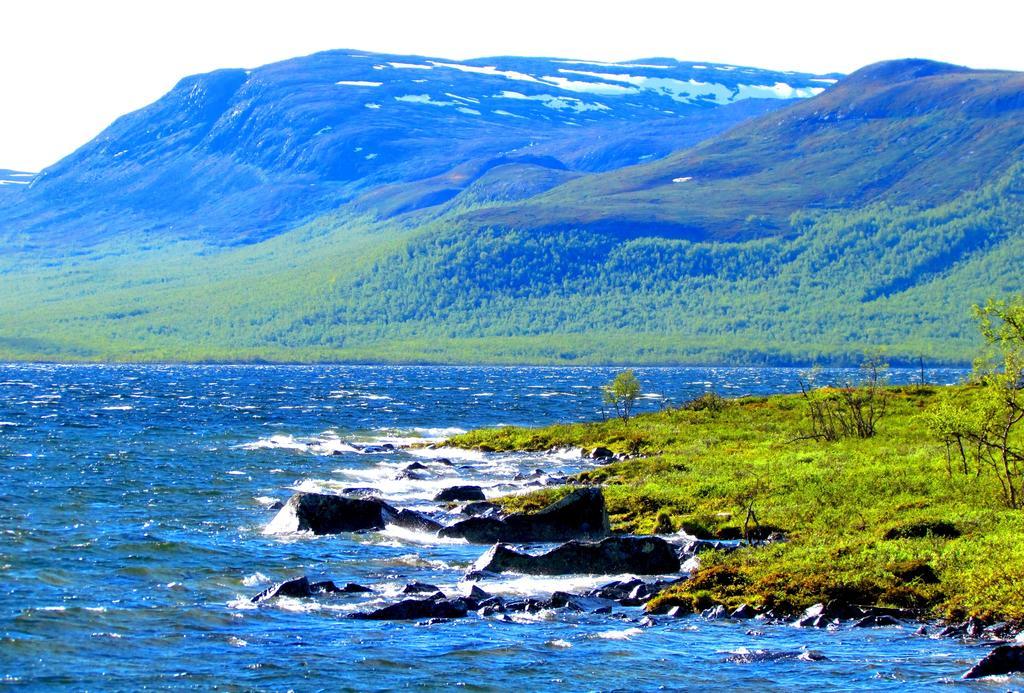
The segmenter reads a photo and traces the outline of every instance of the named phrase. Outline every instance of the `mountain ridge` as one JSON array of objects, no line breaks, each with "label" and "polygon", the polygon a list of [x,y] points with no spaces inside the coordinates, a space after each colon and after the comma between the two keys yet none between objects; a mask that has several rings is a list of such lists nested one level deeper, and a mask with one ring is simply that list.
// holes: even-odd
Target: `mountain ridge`
[{"label": "mountain ridge", "polygon": [[[1023,289],[1017,266],[1024,255],[1024,169],[1017,73],[973,71],[918,60],[872,65],[809,99],[757,114],[765,104],[750,100],[724,106],[695,105],[687,118],[573,127],[582,116],[526,99],[526,107],[556,120],[546,140],[532,147],[494,151],[489,139],[480,156],[467,156],[464,143],[441,152],[437,170],[398,159],[398,181],[361,188],[340,184],[329,210],[306,209],[274,232],[243,235],[244,242],[220,243],[216,235],[165,232],[144,209],[90,238],[9,243],[0,263],[0,353],[8,358],[95,360],[488,362],[493,363],[856,363],[860,353],[881,349],[895,362],[967,363],[978,348],[968,306]],[[448,135],[451,123],[477,122],[452,104],[395,101]],[[693,142],[660,158],[635,160],[658,142],[680,143]],[[732,122],[715,121],[712,136],[703,138],[701,116],[730,117],[731,108],[743,113]],[[493,88],[497,67],[473,78]],[[230,198],[216,198],[231,214],[240,211]],[[270,195],[260,199],[271,213],[280,208]]]}]

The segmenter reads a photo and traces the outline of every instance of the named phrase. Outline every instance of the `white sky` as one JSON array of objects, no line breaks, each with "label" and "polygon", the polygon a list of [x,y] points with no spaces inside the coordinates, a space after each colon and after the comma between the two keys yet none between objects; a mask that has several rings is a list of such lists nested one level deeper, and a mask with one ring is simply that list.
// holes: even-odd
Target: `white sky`
[{"label": "white sky", "polygon": [[598,60],[625,60],[653,56],[816,72],[849,72],[874,61],[903,57],[924,57],[972,66],[1024,70],[1024,0],[851,0],[844,2],[793,0],[481,0],[276,0],[0,0],[0,167],[39,171],[96,135],[116,117],[159,98],[183,76],[223,67],[250,67],[335,47],[462,59],[498,55],[539,55]]}]

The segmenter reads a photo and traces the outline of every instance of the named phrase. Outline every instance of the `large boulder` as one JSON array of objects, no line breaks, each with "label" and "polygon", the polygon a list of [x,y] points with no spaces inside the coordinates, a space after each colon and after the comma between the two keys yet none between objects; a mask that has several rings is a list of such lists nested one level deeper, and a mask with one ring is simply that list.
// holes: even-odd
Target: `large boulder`
[{"label": "large boulder", "polygon": [[963,679],[972,679],[1018,672],[1024,672],[1024,645],[1001,645],[994,649],[963,675]]},{"label": "large boulder", "polygon": [[440,530],[440,536],[465,539],[470,542],[489,544],[503,542],[519,543],[536,542],[556,542],[572,540],[597,540],[608,536],[611,531],[603,495],[599,486],[574,489],[570,494],[536,513],[529,514],[517,513],[502,519],[490,517],[472,517]]},{"label": "large boulder", "polygon": [[377,530],[385,528],[387,514],[397,515],[397,511],[386,503],[376,498],[358,498],[329,494],[300,492],[293,495],[264,530],[269,534],[276,534],[309,531],[319,535],[366,530]]},{"label": "large boulder", "polygon": [[571,541],[540,555],[533,555],[516,551],[503,544],[496,544],[474,564],[473,571],[494,573],[511,572],[534,575],[601,574],[664,574],[678,571],[680,566],[679,560],[671,545],[658,537],[610,537],[598,542]]},{"label": "large boulder", "polygon": [[455,486],[444,489],[437,494],[433,500],[437,502],[474,501],[482,501],[486,499],[484,492],[479,486],[467,485]]}]

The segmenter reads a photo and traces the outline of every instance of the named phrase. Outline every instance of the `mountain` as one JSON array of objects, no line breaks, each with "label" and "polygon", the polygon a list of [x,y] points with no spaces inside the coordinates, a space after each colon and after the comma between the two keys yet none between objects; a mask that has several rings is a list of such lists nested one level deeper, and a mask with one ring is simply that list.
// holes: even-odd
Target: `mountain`
[{"label": "mountain", "polygon": [[706,240],[741,240],[787,233],[790,215],[800,210],[850,209],[884,200],[895,203],[935,205],[979,187],[1020,159],[1024,146],[1024,73],[979,71],[917,59],[871,65],[853,74],[822,95],[768,117],[751,120],[724,135],[650,163],[616,170],[563,185],[521,204],[478,212],[470,218],[474,224],[546,228],[581,228]]},{"label": "mountain", "polygon": [[[868,66],[829,87],[829,78],[653,60],[611,66],[506,58],[444,66],[425,59],[325,54],[235,75],[192,77],[155,105],[124,118],[97,140],[19,189],[17,203],[5,205],[0,233],[0,353],[8,358],[166,360],[311,360],[620,363],[856,363],[865,351],[881,350],[894,361],[968,362],[979,348],[970,303],[1024,289],[1018,266],[1024,254],[1024,78],[1020,73],[974,70],[914,59]],[[338,94],[350,113],[317,137]],[[208,85],[221,79],[239,81],[214,109]],[[313,80],[319,63],[363,66],[343,74],[329,69]],[[766,90],[778,96],[815,95],[793,100],[743,98]],[[575,109],[553,107],[546,95],[582,103]],[[313,145],[324,136],[341,138],[322,151]],[[355,145],[358,127],[377,136]],[[147,145],[125,150],[128,135]],[[682,86],[698,81],[703,98]],[[637,90],[604,94],[612,85]]]},{"label": "mountain", "polygon": [[528,196],[583,173],[608,170],[662,157],[756,115],[823,91],[835,77],[659,59],[610,64],[551,59],[505,57],[460,61],[334,50],[249,70],[226,69],[186,78],[158,102],[119,119],[95,139],[39,175],[20,200],[0,211],[0,226],[9,238],[44,247],[50,241],[88,245],[126,233],[143,232],[150,237],[191,238],[228,246],[265,239],[344,204],[387,217],[440,204],[486,176],[482,198]]}]

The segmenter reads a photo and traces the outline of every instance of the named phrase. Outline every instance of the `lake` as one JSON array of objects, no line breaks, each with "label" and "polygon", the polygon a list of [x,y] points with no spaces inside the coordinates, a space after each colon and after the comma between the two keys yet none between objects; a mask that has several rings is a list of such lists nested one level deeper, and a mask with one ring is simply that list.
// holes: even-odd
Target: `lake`
[{"label": "lake", "polygon": [[[465,481],[483,486],[489,496],[529,488],[523,473],[567,474],[595,464],[572,451],[547,454],[486,454],[474,451],[414,449],[366,453],[362,446],[434,440],[475,427],[509,424],[534,425],[602,417],[599,389],[618,369],[577,368],[332,366],[83,366],[0,364],[0,522],[0,681],[29,687],[91,689],[194,688],[330,690],[429,689],[451,686],[472,690],[541,689],[641,690],[661,688],[932,688],[956,679],[989,649],[976,644],[914,635],[915,627],[820,630],[762,623],[663,617],[644,628],[640,608],[618,608],[612,615],[551,610],[502,618],[477,616],[438,623],[359,621],[346,617],[356,611],[395,601],[405,584],[419,580],[455,595],[466,588],[461,576],[486,548],[399,530],[319,537],[263,533],[276,512],[266,507],[297,489],[334,491],[349,487],[373,487],[396,506],[434,510],[430,500],[439,489]],[[640,411],[678,404],[711,388],[726,396],[795,391],[798,369],[714,368],[643,368],[636,371],[646,393]],[[367,585],[373,593],[273,600],[257,607],[248,599],[274,582],[300,575]],[[548,596],[554,590],[583,591],[617,576],[530,578],[512,575],[479,584],[494,595]],[[926,372],[928,382],[951,383],[963,378],[962,369],[933,369]],[[424,478],[401,478],[403,468],[416,460],[430,469]],[[917,370],[894,371],[895,382],[917,381]],[[856,371],[829,370],[822,375],[841,382]],[[999,680],[971,683],[972,688],[1006,688]],[[439,472],[442,455],[453,463]]]}]

